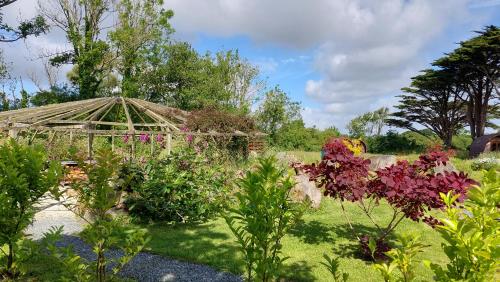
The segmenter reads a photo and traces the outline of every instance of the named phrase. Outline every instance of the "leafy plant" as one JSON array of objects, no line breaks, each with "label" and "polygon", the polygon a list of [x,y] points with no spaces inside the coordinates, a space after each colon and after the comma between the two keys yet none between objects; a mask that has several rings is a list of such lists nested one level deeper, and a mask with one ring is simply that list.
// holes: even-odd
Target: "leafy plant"
[{"label": "leafy plant", "polygon": [[164,159],[152,160],[146,165],[146,179],[142,185],[134,188],[134,193],[126,202],[132,215],[140,219],[147,221],[194,222],[206,220],[223,209],[227,202],[226,183],[229,179],[221,166],[212,164],[201,155],[196,153],[192,147],[187,147],[175,151]]},{"label": "leafy plant", "polygon": [[113,217],[110,212],[114,205],[116,204],[119,197],[119,192],[114,189],[118,178],[118,174],[120,163],[120,158],[108,150],[97,150],[95,157],[95,163],[87,163],[80,160],[80,165],[86,174],[88,179],[78,180],[72,186],[77,192],[78,205],[78,210],[83,219],[90,218],[89,223],[81,233],[82,238],[93,247],[93,251],[97,257],[96,261],[91,264],[95,280],[100,282],[106,280],[106,266],[111,265],[108,258],[106,258],[106,252],[112,248],[116,248],[123,251],[123,255],[118,259],[113,261],[114,265],[112,270],[115,275],[131,258],[141,251],[146,242],[146,230],[133,227],[122,219]]},{"label": "leafy plant", "polygon": [[63,277],[60,277],[61,281],[92,281],[92,277],[88,263],[82,258],[78,255],[74,253],[72,246],[64,247],[60,247],[56,245],[56,242],[60,240],[62,237],[63,226],[59,227],[52,227],[49,231],[45,233],[41,243],[41,246],[46,249],[49,253],[51,255],[57,259],[57,261],[61,263],[64,269]]},{"label": "leafy plant", "polygon": [[471,165],[471,169],[475,171],[484,170],[488,170],[500,168],[500,159],[499,159],[491,157],[489,158],[480,158],[473,161]]},{"label": "leafy plant", "polygon": [[17,242],[23,238],[23,232],[32,221],[36,210],[35,206],[40,200],[45,193],[50,192],[57,193],[59,180],[61,176],[60,167],[55,163],[47,164],[45,156],[41,148],[21,145],[12,140],[0,146],[0,251],[5,246],[7,247],[6,258],[6,264],[0,270],[0,274],[6,277],[14,277],[16,274],[16,253],[18,249]]},{"label": "leafy plant", "polygon": [[441,245],[449,259],[449,263],[445,267],[429,262],[425,262],[434,272],[438,281],[494,281],[499,268],[500,254],[499,248],[500,242],[500,224],[498,220],[500,216],[498,205],[500,201],[500,176],[498,172],[491,170],[485,173],[481,186],[474,186],[468,193],[468,198],[462,207],[458,208],[455,204],[462,195],[449,192],[440,194],[443,201],[446,206],[446,216],[439,218],[439,224],[436,228],[446,242]]},{"label": "leafy plant", "polygon": [[[404,235],[400,237],[401,247],[392,249],[386,253],[389,259],[389,263],[377,263],[373,267],[381,273],[385,281],[400,281],[407,282],[412,281],[416,278],[414,270],[415,262],[415,256],[419,254],[426,246],[420,242],[420,238],[418,236]],[[394,270],[399,270],[401,277],[395,275]]]},{"label": "leafy plant", "polygon": [[278,277],[281,265],[286,258],[282,258],[281,251],[282,247],[281,242],[283,237],[301,215],[301,211],[296,204],[292,203],[290,197],[290,190],[295,186],[290,176],[285,176],[285,170],[278,168],[274,157],[260,159],[255,171],[247,171],[246,175],[237,182],[240,191],[237,195],[238,202],[236,208],[230,210],[231,214],[225,217],[227,224],[236,237],[244,255],[246,266],[246,278],[250,281],[272,281]]},{"label": "leafy plant", "polygon": [[336,282],[345,282],[348,280],[349,274],[347,273],[340,273],[339,268],[339,261],[338,257],[333,258],[328,256],[329,255],[325,254],[323,256],[325,260],[325,262],[321,262],[321,264],[325,266],[332,275],[333,280]]},{"label": "leafy plant", "polygon": [[[433,152],[420,156],[418,160],[411,164],[407,161],[400,161],[389,167],[380,169],[370,176],[368,172],[368,168],[370,161],[354,155],[340,139],[326,145],[322,161],[318,164],[307,165],[302,167],[316,183],[320,187],[324,188],[324,194],[333,198],[340,199],[343,212],[354,234],[361,244],[362,250],[365,257],[373,259],[383,255],[388,245],[384,241],[405,217],[417,221],[423,220],[432,226],[437,222],[432,216],[427,216],[427,211],[445,207],[438,194],[451,191],[465,195],[468,188],[475,182],[467,177],[464,173],[447,172],[435,174],[433,169],[440,164],[446,164],[449,155],[445,152]],[[374,239],[377,246],[376,252],[370,251],[370,236],[359,236],[354,229],[351,220],[345,211],[343,203],[346,200],[355,202],[377,229],[378,233]],[[387,201],[393,210],[393,215],[389,223],[384,226],[376,221],[372,214],[374,207],[382,200]]]}]

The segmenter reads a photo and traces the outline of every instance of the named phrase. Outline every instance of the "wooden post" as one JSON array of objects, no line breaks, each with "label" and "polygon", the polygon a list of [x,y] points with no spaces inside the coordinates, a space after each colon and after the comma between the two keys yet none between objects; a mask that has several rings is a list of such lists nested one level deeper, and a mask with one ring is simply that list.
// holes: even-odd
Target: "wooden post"
[{"label": "wooden post", "polygon": [[154,156],[154,148],[155,150],[154,143],[154,137],[151,133],[150,140],[150,146],[151,146],[150,148],[151,152],[151,156]]},{"label": "wooden post", "polygon": [[111,136],[111,140],[112,150],[113,153],[115,151],[115,147],[114,138],[115,137],[114,132]]},{"label": "wooden post", "polygon": [[73,145],[73,130],[70,130],[69,135],[70,142],[70,146]]},{"label": "wooden post", "polygon": [[9,129],[9,137],[13,139],[17,139],[19,131],[19,129],[17,128],[12,128],[14,129]]},{"label": "wooden post", "polygon": [[92,160],[93,156],[93,143],[94,133],[88,133],[88,159],[91,160]]},{"label": "wooden post", "polygon": [[132,141],[131,139],[131,159],[135,157],[135,134],[132,134],[131,137]]},{"label": "wooden post", "polygon": [[166,145],[167,155],[170,155],[171,153],[171,148],[172,138],[172,134],[170,133],[167,134]]}]

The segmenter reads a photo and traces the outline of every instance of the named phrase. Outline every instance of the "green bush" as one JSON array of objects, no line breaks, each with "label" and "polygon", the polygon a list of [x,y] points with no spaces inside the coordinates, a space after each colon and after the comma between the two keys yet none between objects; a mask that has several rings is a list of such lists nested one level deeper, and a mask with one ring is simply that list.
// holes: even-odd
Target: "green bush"
[{"label": "green bush", "polygon": [[494,170],[500,167],[500,160],[496,158],[481,158],[474,160],[471,165],[471,169],[475,171],[486,170]]},{"label": "green bush", "polygon": [[389,131],[384,135],[374,136],[365,138],[369,153],[383,154],[386,153],[397,153],[401,154],[414,153],[419,153],[424,152],[428,145],[422,142],[418,142],[414,139],[398,133],[393,131]]},{"label": "green bush", "polygon": [[443,249],[449,260],[446,267],[429,262],[425,262],[434,272],[437,281],[494,281],[500,265],[500,253],[499,249],[500,241],[500,213],[498,206],[500,199],[500,174],[493,170],[484,173],[482,186],[477,186],[469,190],[467,199],[462,207],[457,207],[453,204],[462,195],[440,194],[447,207],[445,216],[439,219],[442,225],[438,225],[437,229],[445,241],[442,245]]},{"label": "green bush", "polygon": [[4,266],[0,268],[0,276],[12,277],[16,275],[16,252],[19,250],[18,243],[23,237],[23,232],[32,221],[35,213],[35,206],[40,200],[44,194],[50,191],[57,195],[58,191],[58,186],[61,175],[60,167],[55,163],[48,164],[43,149],[37,147],[33,147],[21,145],[11,140],[0,147],[0,250],[7,245],[6,261]]},{"label": "green bush", "polygon": [[274,158],[260,159],[256,170],[247,172],[244,178],[237,182],[240,191],[237,195],[238,202],[236,207],[230,210],[231,214],[225,217],[227,224],[236,237],[243,252],[246,265],[246,278],[250,281],[275,281],[280,273],[280,268],[284,260],[281,253],[282,246],[281,241],[286,233],[300,217],[301,211],[296,204],[292,203],[290,197],[290,192],[294,185],[292,178],[286,175],[286,170],[278,168]]},{"label": "green bush", "polygon": [[[116,186],[118,179],[118,174],[120,167],[120,158],[109,150],[101,149],[96,152],[95,157],[95,163],[85,163],[83,159],[79,159],[79,165],[84,171],[89,179],[77,180],[71,187],[76,191],[78,203],[75,208],[79,212],[83,219],[88,219],[88,224],[80,235],[85,242],[92,246],[93,251],[97,257],[96,261],[91,263],[89,268],[94,276],[92,280],[101,282],[108,280],[106,268],[110,264],[114,275],[131,259],[142,250],[147,241],[146,235],[147,231],[144,229],[137,228],[131,225],[123,219],[113,217],[110,211],[118,202],[121,192],[116,190]],[[119,249],[124,253],[120,258],[114,259],[107,258],[104,253],[112,248]]]},{"label": "green bush", "polygon": [[224,169],[220,166],[210,163],[202,154],[198,154],[194,149],[187,147],[175,151],[164,159],[152,160],[145,167],[146,178],[143,185],[134,188],[134,192],[125,203],[129,210],[131,215],[140,220],[147,221],[186,222],[204,221],[217,213],[224,207],[228,193],[226,189],[226,182],[229,181]]}]

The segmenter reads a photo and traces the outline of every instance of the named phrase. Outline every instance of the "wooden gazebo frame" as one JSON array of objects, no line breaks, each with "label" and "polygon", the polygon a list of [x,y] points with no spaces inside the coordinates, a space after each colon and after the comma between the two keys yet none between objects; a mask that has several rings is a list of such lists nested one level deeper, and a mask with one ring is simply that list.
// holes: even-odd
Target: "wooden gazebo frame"
[{"label": "wooden gazebo frame", "polygon": [[[0,112],[0,131],[8,131],[10,138],[17,138],[18,134],[23,131],[32,133],[31,140],[38,134],[45,132],[53,132],[54,136],[58,132],[68,133],[71,141],[74,134],[88,136],[88,148],[89,159],[92,158],[94,136],[112,136],[112,148],[114,148],[114,136],[136,136],[142,134],[166,134],[166,147],[168,154],[171,150],[172,142],[172,135],[215,136],[258,136],[262,133],[250,134],[239,131],[229,132],[192,132],[184,129],[189,116],[189,112],[139,99],[119,97],[105,97],[64,103],[47,105],[39,107]],[[109,120],[111,110],[123,112],[126,118],[126,122],[114,120]],[[135,141],[132,141],[132,153],[135,154]]]}]

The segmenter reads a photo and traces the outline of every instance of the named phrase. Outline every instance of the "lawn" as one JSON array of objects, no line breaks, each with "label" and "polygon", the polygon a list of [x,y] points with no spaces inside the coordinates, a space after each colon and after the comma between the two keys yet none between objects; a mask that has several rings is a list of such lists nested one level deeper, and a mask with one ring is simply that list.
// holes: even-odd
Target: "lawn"
[{"label": "lawn", "polygon": [[[383,281],[382,277],[372,268],[371,264],[357,257],[357,243],[351,234],[342,215],[339,202],[329,199],[324,199],[321,206],[318,210],[310,210],[304,214],[303,221],[294,228],[283,240],[283,255],[291,258],[285,262],[284,276],[293,281],[331,281],[330,275],[321,263],[323,259],[323,253],[333,254],[341,257],[341,270],[350,274],[350,281],[360,281],[370,277],[370,281]],[[233,236],[222,217],[206,223],[197,225],[180,225],[174,226],[161,224],[148,226],[152,239],[147,248],[151,252],[179,259],[210,265],[218,269],[235,273],[243,273],[243,261]],[[405,220],[396,230],[397,234],[410,232],[421,235],[423,242],[431,244],[419,258],[428,259],[437,263],[444,263],[446,258],[440,247],[441,239],[438,234],[425,224]],[[347,210],[355,219],[358,229],[368,232],[374,232],[374,228],[354,204],[347,203]],[[391,214],[391,209],[383,203],[375,213],[379,219],[388,221]],[[417,269],[418,276],[427,280],[431,280],[431,271],[425,268],[422,264],[418,264]]]},{"label": "lawn", "polygon": [[[373,269],[372,264],[359,258],[356,252],[357,248],[357,243],[350,232],[343,216],[338,202],[328,198],[324,198],[319,210],[308,210],[304,215],[301,222],[283,239],[283,255],[291,258],[286,261],[284,268],[283,276],[292,281],[331,281],[331,276],[322,264],[324,253],[341,257],[341,271],[349,273],[351,281],[358,281],[367,280],[368,276],[370,281],[383,281],[382,277]],[[242,274],[244,270],[242,257],[234,238],[222,217],[203,224],[193,225],[164,225],[160,224],[148,226],[152,239],[147,248],[151,252],[183,260],[206,264],[221,270]],[[420,235],[424,243],[430,245],[417,259],[426,259],[436,263],[446,263],[447,259],[440,246],[442,240],[438,233],[424,223],[418,223],[405,219],[396,230],[395,234],[411,233]],[[370,233],[376,231],[371,223],[354,204],[347,203],[346,207],[357,225],[357,229]],[[306,162],[313,162],[319,160],[319,152],[287,152]],[[453,158],[452,162],[457,168],[470,173],[476,180],[480,173],[470,171],[470,161]],[[382,202],[375,212],[377,218],[386,222],[390,220],[391,208]],[[416,269],[418,277],[424,280],[432,280],[432,272],[419,262]],[[417,159],[417,155],[397,157],[412,160]]]}]

